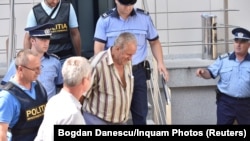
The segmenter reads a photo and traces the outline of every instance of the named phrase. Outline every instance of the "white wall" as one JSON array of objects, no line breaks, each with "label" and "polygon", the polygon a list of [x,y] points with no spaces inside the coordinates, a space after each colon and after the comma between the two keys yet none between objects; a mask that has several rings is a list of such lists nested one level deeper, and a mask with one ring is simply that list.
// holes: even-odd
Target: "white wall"
[{"label": "white wall", "polygon": [[[29,12],[33,5],[41,1],[42,0],[13,0],[15,4],[14,6],[14,10],[15,20],[14,18],[15,26],[14,32],[15,34],[13,38],[14,38],[15,42],[14,44],[17,50],[23,48],[23,40],[25,32],[24,29],[26,25],[26,22],[27,16]],[[10,15],[11,11],[10,4],[10,0],[0,0],[0,75],[3,75],[7,69],[7,60],[6,53],[7,55],[6,46],[6,41],[8,37],[9,39],[9,34],[11,26],[10,25]]]},{"label": "white wall", "polygon": [[[223,6],[224,0],[138,0],[135,6],[138,7],[142,7],[142,1],[147,3],[148,9],[151,14],[153,20],[159,32],[161,42],[164,47],[164,52],[166,59],[176,58],[176,56],[182,58],[189,57],[200,57],[202,51],[201,38],[202,40],[201,23],[201,14],[207,12],[213,14],[217,16],[217,26],[224,26],[224,19]],[[16,27],[15,31],[16,35],[16,48],[22,48],[23,46],[24,29],[26,24],[26,20],[28,13],[34,4],[42,0],[15,0],[15,7]],[[250,1],[248,0],[228,0],[228,4],[229,10],[239,10],[237,11],[229,11],[229,25],[237,26],[241,26],[250,29],[250,19],[248,14],[250,13],[250,7],[249,9]],[[5,42],[9,33],[9,20],[10,12],[9,0],[0,0],[0,20],[0,30],[0,53],[5,53]],[[218,36],[218,40],[224,40],[225,34],[225,28],[217,28]],[[0,54],[0,62],[6,62],[6,58],[4,54]],[[225,47],[224,44],[218,46],[223,52]],[[229,28],[229,36],[232,40],[231,29],[233,28]],[[229,49],[232,49],[231,44]],[[216,10],[219,12],[212,12]],[[158,12],[158,14],[154,13]]]},{"label": "white wall", "polygon": [[[232,38],[231,31],[234,26],[241,26],[250,29],[250,19],[247,18],[250,11],[249,7],[250,1],[248,0],[228,0],[228,24],[230,25],[225,25],[224,16],[224,2],[227,0],[144,0],[144,5],[142,1],[138,0],[136,6],[139,7],[144,8],[145,3],[147,3],[148,9],[159,32],[161,41],[163,46],[165,46],[164,50],[164,54],[167,55],[167,59],[175,58],[174,56],[183,58],[188,57],[196,57],[201,55],[202,51],[202,33],[201,14],[206,13],[212,14],[217,16],[216,20],[217,22],[218,55],[225,52],[225,34],[225,29],[227,31],[225,27],[229,26],[228,31],[229,40],[233,39]],[[229,50],[232,50],[232,43],[228,43],[229,47]],[[158,14],[154,14],[158,12],[162,12]]]}]

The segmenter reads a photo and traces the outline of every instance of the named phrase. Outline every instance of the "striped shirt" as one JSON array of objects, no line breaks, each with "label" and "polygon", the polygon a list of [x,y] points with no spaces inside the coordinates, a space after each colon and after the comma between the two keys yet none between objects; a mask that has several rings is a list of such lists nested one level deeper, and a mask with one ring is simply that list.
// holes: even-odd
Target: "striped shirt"
[{"label": "striped shirt", "polygon": [[91,89],[87,93],[83,103],[83,110],[92,114],[108,122],[115,123],[119,123],[126,122],[128,118],[129,114],[132,96],[133,91],[134,79],[132,72],[132,66],[130,60],[124,67],[124,75],[126,83],[126,87],[123,87],[119,74],[116,68],[115,68],[113,60],[111,54],[111,47],[107,50],[101,52],[90,59],[91,63],[94,67],[93,68],[93,80]]}]

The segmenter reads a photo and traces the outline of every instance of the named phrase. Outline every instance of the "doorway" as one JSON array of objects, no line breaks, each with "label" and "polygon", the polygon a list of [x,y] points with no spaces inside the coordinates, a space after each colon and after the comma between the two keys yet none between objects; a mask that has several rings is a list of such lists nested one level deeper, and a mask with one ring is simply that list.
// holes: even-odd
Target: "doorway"
[{"label": "doorway", "polygon": [[92,57],[94,53],[93,46],[93,39],[95,30],[95,26],[98,19],[101,14],[115,6],[114,0],[70,0],[72,3],[75,9],[78,20],[79,28],[81,36],[82,46],[82,56],[88,58]]}]

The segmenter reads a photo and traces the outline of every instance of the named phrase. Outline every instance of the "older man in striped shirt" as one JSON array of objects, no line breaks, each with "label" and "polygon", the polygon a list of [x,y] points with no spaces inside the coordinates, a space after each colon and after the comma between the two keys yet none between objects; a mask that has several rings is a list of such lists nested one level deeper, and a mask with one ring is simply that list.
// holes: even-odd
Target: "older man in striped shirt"
[{"label": "older man in striped shirt", "polygon": [[93,76],[92,87],[87,93],[84,98],[83,105],[83,114],[87,125],[88,124],[106,125],[119,124],[125,124],[128,119],[133,91],[134,79],[132,72],[132,68],[131,59],[137,48],[137,43],[136,39],[134,35],[128,32],[124,32],[119,35],[115,42],[113,46],[107,50],[100,52],[91,58],[90,60],[93,67]]}]

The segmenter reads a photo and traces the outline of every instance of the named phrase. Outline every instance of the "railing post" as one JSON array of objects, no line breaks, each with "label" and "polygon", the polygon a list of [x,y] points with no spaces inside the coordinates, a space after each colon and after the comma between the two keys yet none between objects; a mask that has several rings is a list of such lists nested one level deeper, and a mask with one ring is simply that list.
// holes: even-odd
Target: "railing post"
[{"label": "railing post", "polygon": [[14,22],[15,18],[14,7],[15,0],[10,0],[10,29],[8,41],[7,56],[7,67],[9,67],[10,63],[12,60],[15,54],[14,55],[15,51],[15,46],[14,42],[15,32],[14,34],[15,27],[15,23],[14,25],[15,21]]},{"label": "railing post", "polygon": [[215,15],[207,14],[203,14],[201,15],[202,19],[202,59],[216,59],[217,55],[217,34],[216,21],[216,17]]}]

